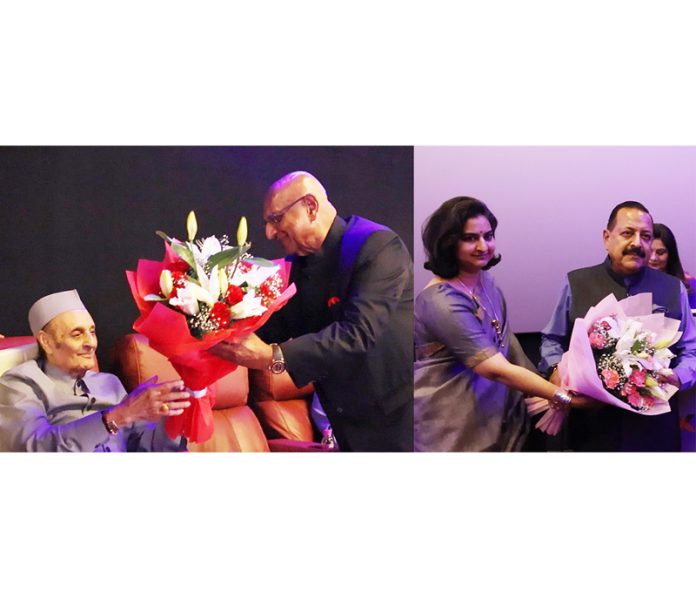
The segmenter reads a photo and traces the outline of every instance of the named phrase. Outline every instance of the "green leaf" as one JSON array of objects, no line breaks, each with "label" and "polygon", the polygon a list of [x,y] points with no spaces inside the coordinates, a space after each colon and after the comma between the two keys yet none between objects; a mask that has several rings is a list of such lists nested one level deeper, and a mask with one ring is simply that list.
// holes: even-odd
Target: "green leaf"
[{"label": "green leaf", "polygon": [[275,265],[273,262],[259,257],[254,257],[244,260],[247,262],[257,265],[261,267],[274,267]]},{"label": "green leaf", "polygon": [[190,249],[184,245],[177,243],[171,243],[171,247],[174,252],[179,257],[195,270],[196,265],[194,256]]},{"label": "green leaf", "polygon": [[240,257],[243,253],[243,248],[238,247],[234,247],[220,252],[212,256],[208,259],[207,266],[211,269],[216,266],[223,267],[231,263]]},{"label": "green leaf", "polygon": [[157,230],[155,234],[167,242],[171,244],[172,244],[172,240],[167,234],[162,231]]}]

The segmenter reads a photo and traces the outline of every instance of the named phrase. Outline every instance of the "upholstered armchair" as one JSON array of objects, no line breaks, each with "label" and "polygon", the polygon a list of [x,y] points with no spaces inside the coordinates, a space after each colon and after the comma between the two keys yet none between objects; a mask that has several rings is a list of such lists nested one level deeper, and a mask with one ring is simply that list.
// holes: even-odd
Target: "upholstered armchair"
[{"label": "upholstered armchair", "polygon": [[[212,386],[216,396],[213,414],[215,431],[210,439],[200,444],[189,443],[189,450],[199,452],[269,452],[269,447],[258,420],[247,404],[248,390],[248,377],[246,368],[240,367],[217,382]],[[178,379],[179,376],[166,358],[150,347],[147,338],[138,334],[130,334],[118,340],[115,346],[115,371],[129,392],[143,382],[155,375],[162,381]]]},{"label": "upholstered armchair", "polygon": [[[321,450],[321,445],[313,441],[313,434],[309,416],[307,395],[311,399],[311,389],[296,389],[288,376],[284,382],[275,381],[269,372],[255,372],[239,366],[235,371],[221,379],[212,386],[216,401],[213,410],[215,430],[212,437],[207,441],[199,444],[189,443],[189,450],[200,452],[250,452],[285,451],[312,451]],[[138,334],[130,334],[118,340],[115,346],[115,371],[128,391],[155,375],[162,381],[178,379],[178,375],[167,359],[150,347],[147,338]],[[248,401],[250,394],[260,399],[251,406]]]},{"label": "upholstered armchair", "polygon": [[315,441],[315,434],[310,418],[309,411],[314,389],[311,384],[298,389],[287,373],[275,375],[268,371],[256,370],[249,370],[250,389],[249,394],[249,404],[256,414],[268,439],[271,450],[305,450],[304,445]]},{"label": "upholstered armchair", "polygon": [[10,337],[0,339],[0,375],[13,367],[31,359],[35,359],[38,355],[38,347],[35,339],[31,336],[24,336],[22,337]]}]

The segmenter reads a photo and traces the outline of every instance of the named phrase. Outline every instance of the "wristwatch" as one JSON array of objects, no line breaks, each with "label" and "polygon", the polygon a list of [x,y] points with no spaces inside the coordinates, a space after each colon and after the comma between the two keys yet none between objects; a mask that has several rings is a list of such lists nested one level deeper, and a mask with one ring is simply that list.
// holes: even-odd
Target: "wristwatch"
[{"label": "wristwatch", "polygon": [[119,432],[119,428],[117,424],[109,417],[110,411],[102,411],[102,421],[106,429],[110,435],[115,435]]},{"label": "wristwatch", "polygon": [[267,368],[274,374],[281,374],[286,371],[286,366],[285,361],[282,350],[278,344],[272,342],[271,346],[272,350],[272,359],[271,363]]}]

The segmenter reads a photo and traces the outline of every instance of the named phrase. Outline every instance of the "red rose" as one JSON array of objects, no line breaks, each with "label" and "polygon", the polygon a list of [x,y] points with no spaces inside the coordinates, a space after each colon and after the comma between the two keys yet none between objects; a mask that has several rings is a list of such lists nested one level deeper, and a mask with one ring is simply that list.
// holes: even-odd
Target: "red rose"
[{"label": "red rose", "polygon": [[180,272],[185,274],[190,268],[189,264],[182,260],[178,260],[170,264],[167,269],[169,269],[172,273],[176,272]]},{"label": "red rose", "polygon": [[187,276],[185,272],[177,271],[172,271],[172,278],[173,286],[179,288],[184,288],[187,280]]},{"label": "red rose", "polygon": [[209,318],[211,322],[218,326],[220,328],[226,328],[230,322],[231,314],[229,306],[221,302],[216,302],[211,309]]},{"label": "red rose", "polygon": [[235,285],[229,285],[225,297],[225,302],[231,306],[241,302],[244,296],[244,291],[239,287]]}]

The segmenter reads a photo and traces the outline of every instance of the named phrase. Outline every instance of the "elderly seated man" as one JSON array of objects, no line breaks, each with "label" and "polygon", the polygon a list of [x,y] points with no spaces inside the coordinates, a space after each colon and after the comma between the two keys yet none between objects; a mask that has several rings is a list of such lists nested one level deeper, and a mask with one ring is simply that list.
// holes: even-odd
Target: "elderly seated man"
[{"label": "elderly seated man", "polygon": [[91,371],[96,363],[97,340],[94,322],[75,290],[51,294],[38,300],[29,310],[29,325],[39,347],[39,358],[21,364],[7,371],[0,379],[0,451],[82,451],[86,452],[137,451],[174,451],[186,449],[185,438],[169,439],[163,427],[163,417],[179,415],[191,404],[180,380],[157,384],[153,381],[143,384],[128,395],[118,378],[110,374]]}]

